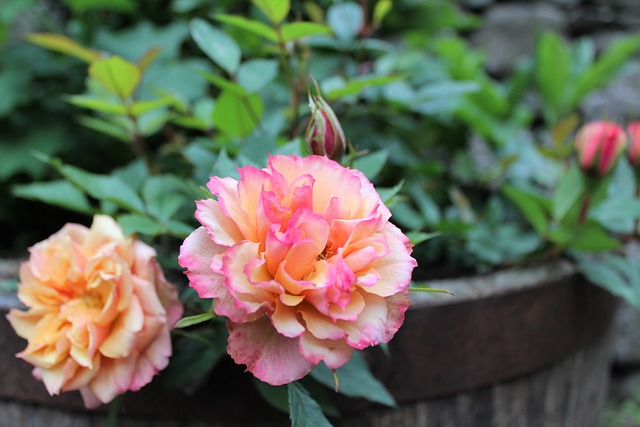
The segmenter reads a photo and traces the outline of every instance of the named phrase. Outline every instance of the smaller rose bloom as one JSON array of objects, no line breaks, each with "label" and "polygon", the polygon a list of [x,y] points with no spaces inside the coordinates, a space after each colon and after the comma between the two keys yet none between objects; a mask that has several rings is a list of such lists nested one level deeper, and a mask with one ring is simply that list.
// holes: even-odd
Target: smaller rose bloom
[{"label": "smaller rose bloom", "polygon": [[172,352],[170,330],[182,313],[182,306],[177,297],[177,290],[167,282],[161,269],[155,260],[156,253],[151,247],[132,238],[125,237],[119,225],[110,217],[97,215],[90,229],[78,224],[67,224],[57,233],[30,248],[30,259],[21,265],[18,297],[28,307],[27,311],[12,309],[7,317],[17,334],[28,341],[27,347],[17,356],[34,365],[33,376],[43,381],[49,393],[54,396],[62,391],[79,390],[87,408],[94,408],[129,390],[136,391],[151,381],[152,377],[165,367]]},{"label": "smaller rose bloom", "polygon": [[635,167],[638,167],[640,164],[640,121],[635,121],[627,124],[627,132],[630,140],[629,149],[627,152],[630,163]]},{"label": "smaller rose bloom", "polygon": [[346,137],[339,121],[337,117],[331,108],[322,97],[309,95],[309,104],[312,115],[305,134],[305,140],[308,146],[314,155],[325,156],[333,160],[339,161],[342,157],[346,148]]},{"label": "smaller rose bloom", "polygon": [[618,125],[614,123],[606,121],[589,122],[581,128],[576,135],[575,144],[580,166],[582,170],[589,174],[595,174],[599,176],[605,176],[613,170],[621,153],[625,150],[627,142],[627,138],[622,128]]}]

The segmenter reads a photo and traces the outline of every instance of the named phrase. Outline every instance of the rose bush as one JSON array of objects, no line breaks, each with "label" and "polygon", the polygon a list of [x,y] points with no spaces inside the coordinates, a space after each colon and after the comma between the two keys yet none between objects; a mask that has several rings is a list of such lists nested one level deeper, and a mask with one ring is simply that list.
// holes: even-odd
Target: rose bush
[{"label": "rose bush", "polygon": [[416,261],[410,256],[411,246],[407,237],[389,221],[390,213],[373,186],[361,172],[344,167],[326,157],[312,156],[304,158],[278,155],[270,157],[267,167],[261,170],[249,166],[239,169],[240,179],[212,177],[208,184],[209,191],[218,198],[197,201],[196,217],[201,224],[182,244],[179,260],[193,287],[202,298],[215,298],[215,314],[228,317],[228,352],[237,363],[243,364],[258,378],[273,385],[280,385],[302,378],[321,360],[332,370],[346,364],[354,350],[389,341],[403,322],[405,312],[409,305],[409,284]]},{"label": "rose bush", "polygon": [[170,329],[182,314],[182,306],[177,297],[177,290],[167,282],[162,271],[155,260],[156,251],[146,244],[124,235],[120,227],[111,217],[99,215],[95,217],[90,229],[78,224],[67,224],[59,232],[30,248],[30,259],[21,265],[18,297],[28,307],[27,311],[12,309],[7,317],[18,335],[28,340],[28,345],[18,356],[35,366],[33,373],[35,377],[41,379],[51,395],[70,390],[79,390],[87,407],[95,407],[128,390],[136,391],[151,381],[152,377],[166,366],[172,352]]}]

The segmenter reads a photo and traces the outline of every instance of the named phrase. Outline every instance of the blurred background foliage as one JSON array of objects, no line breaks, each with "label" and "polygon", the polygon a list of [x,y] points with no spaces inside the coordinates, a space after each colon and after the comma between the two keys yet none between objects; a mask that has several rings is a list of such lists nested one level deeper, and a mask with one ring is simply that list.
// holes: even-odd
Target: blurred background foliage
[{"label": "blurred background foliage", "polygon": [[[418,242],[437,233],[439,237],[415,248],[419,258],[443,268],[431,275],[490,270],[544,253],[546,245],[566,238],[567,233],[550,231],[562,218],[549,217],[532,228],[518,210],[531,208],[555,184],[572,152],[571,134],[581,122],[580,105],[585,96],[623,72],[640,45],[639,36],[621,38],[599,53],[589,38],[568,42],[555,33],[542,33],[537,39],[535,54],[520,61],[508,75],[497,78],[486,71],[486,54],[470,45],[466,36],[483,25],[479,17],[447,0],[290,1],[290,9],[270,12],[263,1],[204,1],[6,0],[0,12],[0,198],[0,231],[4,237],[1,251],[14,254],[55,231],[67,220],[87,222],[87,215],[102,211],[115,216],[128,232],[136,232],[166,249],[166,260],[176,257],[170,239],[183,237],[194,225],[192,200],[203,196],[199,189],[213,174],[234,175],[236,165],[263,165],[267,153],[304,153],[301,138],[309,111],[306,100],[310,74],[318,81],[324,98],[332,105],[356,151],[352,165],[363,170],[387,196],[396,222]],[[599,227],[592,237],[600,239],[604,248],[608,245]],[[520,191],[502,192],[507,183]],[[618,204],[633,208],[629,197]],[[623,184],[634,180],[622,171]]]}]

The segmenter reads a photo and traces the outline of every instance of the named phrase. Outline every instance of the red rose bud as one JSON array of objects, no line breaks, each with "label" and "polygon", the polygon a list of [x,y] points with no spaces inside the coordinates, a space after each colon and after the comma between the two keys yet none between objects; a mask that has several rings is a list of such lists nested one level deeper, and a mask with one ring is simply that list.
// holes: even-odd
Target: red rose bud
[{"label": "red rose bud", "polygon": [[638,167],[640,163],[640,121],[636,121],[628,124],[627,131],[630,141],[629,149],[627,153],[630,162],[634,167]]},{"label": "red rose bud", "polygon": [[615,123],[604,121],[592,122],[585,125],[578,131],[575,142],[577,154],[581,168],[587,173],[594,173],[602,177],[612,171],[620,155],[626,148],[627,140],[626,136],[622,128]]},{"label": "red rose bud", "polygon": [[341,158],[345,151],[346,143],[345,135],[341,126],[335,114],[328,104],[321,97],[309,95],[309,103],[312,115],[305,134],[305,140],[313,154],[324,156],[337,161]]}]

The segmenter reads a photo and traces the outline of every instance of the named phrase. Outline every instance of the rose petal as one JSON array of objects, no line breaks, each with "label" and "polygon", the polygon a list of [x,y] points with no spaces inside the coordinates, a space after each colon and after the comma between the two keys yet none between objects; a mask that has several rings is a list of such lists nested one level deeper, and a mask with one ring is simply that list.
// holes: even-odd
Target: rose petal
[{"label": "rose petal", "polygon": [[268,318],[263,317],[255,321],[243,323],[226,322],[229,330],[229,335],[227,351],[236,363],[246,365],[248,370],[261,380],[275,386],[285,384],[300,379],[310,372],[314,364],[303,357],[298,350],[298,340],[294,338],[288,338],[279,334],[271,324]]}]

